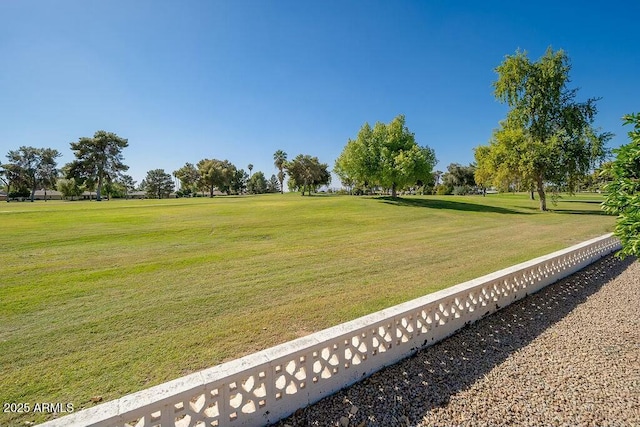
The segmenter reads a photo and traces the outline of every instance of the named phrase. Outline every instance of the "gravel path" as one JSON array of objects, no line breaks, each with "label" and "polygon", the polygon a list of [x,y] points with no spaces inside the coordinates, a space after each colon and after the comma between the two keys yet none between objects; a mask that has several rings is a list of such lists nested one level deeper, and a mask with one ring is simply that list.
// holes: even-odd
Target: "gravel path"
[{"label": "gravel path", "polygon": [[276,425],[283,426],[515,426],[640,426],[640,263],[629,258],[623,262],[610,255],[579,272],[464,329],[449,339],[419,352],[413,357],[388,368],[297,413]]}]

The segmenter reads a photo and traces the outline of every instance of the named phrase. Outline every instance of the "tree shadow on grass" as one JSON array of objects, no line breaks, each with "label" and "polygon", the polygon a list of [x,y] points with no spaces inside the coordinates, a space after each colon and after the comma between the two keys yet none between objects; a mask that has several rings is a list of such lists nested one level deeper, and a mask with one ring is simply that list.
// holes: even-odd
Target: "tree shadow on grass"
[{"label": "tree shadow on grass", "polygon": [[596,204],[602,204],[602,201],[594,200],[560,200],[564,203],[577,203]]},{"label": "tree shadow on grass", "polygon": [[[548,211],[552,213],[562,214],[581,215],[610,215],[603,211],[584,209],[559,209],[552,206],[548,207]],[[539,208],[535,207],[523,206],[516,206],[519,208],[527,210],[539,212]]]},{"label": "tree shadow on grass", "polygon": [[[609,281],[620,275],[634,260],[631,256],[622,262],[611,254],[578,272],[462,329],[451,337],[417,352],[414,356],[388,367],[357,383],[302,410],[278,425],[304,426],[332,426],[355,405],[360,410],[350,416],[350,425],[399,425],[394,420],[406,419],[411,426],[417,424],[432,410],[447,405],[453,395],[467,389],[514,353],[529,344],[549,328],[561,320]],[[376,414],[376,423],[369,418],[372,413]]]},{"label": "tree shadow on grass", "polygon": [[436,209],[442,209],[463,211],[476,212],[481,212],[505,214],[512,214],[529,215],[530,213],[508,208],[498,207],[481,204],[468,203],[458,201],[437,199],[409,198],[382,196],[374,198],[384,203],[397,206],[418,207]]}]

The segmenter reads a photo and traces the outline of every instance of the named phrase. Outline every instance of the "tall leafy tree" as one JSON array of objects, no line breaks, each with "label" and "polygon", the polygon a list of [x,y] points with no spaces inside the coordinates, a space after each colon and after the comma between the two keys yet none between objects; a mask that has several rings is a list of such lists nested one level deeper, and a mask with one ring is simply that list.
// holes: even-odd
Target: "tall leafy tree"
[{"label": "tall leafy tree", "polygon": [[262,194],[267,192],[267,181],[262,171],[258,171],[249,178],[247,185],[247,191],[252,194]]},{"label": "tall leafy tree", "polygon": [[174,189],[174,184],[171,175],[165,172],[164,169],[157,169],[148,171],[146,176],[142,183],[142,185],[148,196],[160,199],[168,197]]},{"label": "tall leafy tree", "polygon": [[273,173],[268,182],[267,183],[267,192],[272,193],[277,193],[281,191],[280,184],[278,178]]},{"label": "tall leafy tree", "polygon": [[67,198],[71,198],[73,201],[73,198],[82,195],[82,190],[73,177],[69,179],[59,179],[56,184],[57,186],[57,190],[62,193],[62,197]]},{"label": "tall leafy tree", "polygon": [[603,174],[608,174],[611,180],[604,188],[606,195],[603,208],[606,212],[618,215],[617,221],[613,233],[620,238],[622,245],[619,255],[623,257],[629,255],[640,257],[640,114],[630,114],[623,117],[625,124],[635,126],[629,133],[630,142],[614,150],[615,158],[610,166]]},{"label": "tall leafy tree", "polygon": [[476,157],[481,177],[492,176],[494,180],[502,180],[510,174],[516,174],[523,185],[535,187],[539,197],[541,210],[547,211],[545,185],[550,183],[558,187],[574,188],[576,182],[595,167],[596,163],[604,159],[606,142],[612,137],[610,133],[601,133],[592,127],[597,110],[595,97],[582,102],[576,102],[577,90],[567,88],[571,67],[568,56],[563,50],[554,51],[549,47],[544,55],[536,62],[531,61],[525,52],[518,51],[513,55],[508,55],[496,69],[499,78],[493,85],[496,98],[510,107],[506,119],[502,121],[489,144],[489,152],[480,150],[480,157]]},{"label": "tall leafy tree", "polygon": [[405,123],[404,115],[399,115],[388,124],[377,122],[372,129],[367,122],[361,128],[356,139],[348,141],[343,151],[336,161],[334,170],[343,181],[354,182],[367,186],[380,186],[391,189],[392,198],[397,196],[397,190],[410,185],[414,185],[419,181],[424,182],[431,179],[432,170],[437,162],[434,150],[427,146],[421,147],[416,143],[414,134],[410,132]]},{"label": "tall leafy tree", "polygon": [[86,182],[88,180],[96,184],[96,199],[100,202],[102,187],[106,179],[115,179],[119,173],[128,170],[128,166],[123,163],[122,150],[128,146],[128,140],[120,137],[113,133],[100,130],[96,132],[92,138],[86,137],[80,138],[78,142],[73,142],[70,144],[76,158],[77,159],[69,164],[68,173],[68,177],[73,177],[78,178]]},{"label": "tall leafy tree", "polygon": [[173,172],[173,175],[180,181],[182,192],[188,191],[190,193],[195,192],[200,175],[198,170],[194,164],[188,162],[179,169]]},{"label": "tall leafy tree", "polygon": [[291,161],[286,163],[285,167],[289,177],[289,185],[293,190],[301,189],[303,197],[306,190],[311,195],[312,190],[317,190],[318,186],[327,185],[331,182],[331,175],[328,169],[328,164],[320,163],[317,157],[313,157],[309,155],[304,155],[300,154]]},{"label": "tall leafy tree", "polygon": [[197,163],[197,166],[200,177],[199,182],[199,186],[208,189],[211,198],[213,196],[213,192],[216,188],[222,192],[229,192],[233,180],[236,174],[236,167],[227,160],[222,161],[215,159],[204,159]]},{"label": "tall leafy tree", "polygon": [[287,161],[287,153],[282,150],[277,150],[274,154],[273,158],[275,167],[279,170],[278,175],[278,179],[280,183],[280,192],[283,193],[283,189],[284,179],[286,175],[284,171],[285,166]]},{"label": "tall leafy tree", "polygon": [[251,173],[253,169],[253,164],[248,164],[249,175],[251,178]]},{"label": "tall leafy tree", "polygon": [[23,146],[16,150],[12,150],[7,154],[8,162],[3,168],[6,175],[10,177],[9,181],[23,184],[26,188],[30,189],[30,200],[34,201],[35,191],[39,188],[45,189],[45,201],[46,199],[46,189],[54,186],[58,173],[56,158],[61,155],[57,150],[48,148],[39,148]]},{"label": "tall leafy tree", "polygon": [[244,169],[240,169],[235,171],[231,184],[231,191],[237,194],[242,194],[247,187],[249,176]]}]

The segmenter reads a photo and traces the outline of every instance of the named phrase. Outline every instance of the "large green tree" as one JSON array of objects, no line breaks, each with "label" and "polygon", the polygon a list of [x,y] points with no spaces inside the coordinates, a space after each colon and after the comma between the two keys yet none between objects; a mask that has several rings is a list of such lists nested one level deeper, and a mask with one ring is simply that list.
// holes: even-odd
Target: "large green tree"
[{"label": "large green tree", "polygon": [[278,175],[278,179],[280,183],[280,192],[283,193],[283,187],[285,175],[284,169],[287,161],[287,153],[282,150],[277,150],[274,154],[273,158],[275,167],[279,170]]},{"label": "large green tree", "polygon": [[317,157],[313,157],[309,155],[304,155],[300,154],[291,161],[286,163],[285,167],[289,177],[289,187],[294,190],[302,190],[302,196],[307,190],[310,196],[312,191],[323,185],[328,185],[331,181],[331,175],[328,169],[328,165],[324,163],[320,163]]},{"label": "large green tree", "polygon": [[72,177],[79,179],[87,185],[88,180],[90,185],[96,184],[96,199],[100,202],[102,189],[105,180],[114,180],[120,172],[128,171],[128,166],[123,163],[122,150],[128,146],[128,140],[120,137],[114,133],[101,130],[95,133],[93,137],[82,137],[76,142],[69,143],[76,159],[68,165],[67,177]]},{"label": "large green tree", "polygon": [[198,169],[191,163],[186,162],[184,166],[173,172],[174,176],[179,179],[181,185],[181,189],[183,193],[194,193],[197,189],[197,185],[200,175]]},{"label": "large green tree", "polygon": [[404,115],[399,115],[388,124],[377,122],[372,129],[368,122],[362,126],[355,140],[349,139],[341,154],[336,161],[334,169],[342,181],[371,187],[378,186],[391,189],[391,196],[396,197],[396,191],[410,185],[414,185],[419,181],[424,182],[431,179],[432,170],[437,162],[434,150],[427,146],[421,147],[416,143],[414,134],[410,132],[405,123]]},{"label": "large green tree", "polygon": [[496,185],[503,184],[505,179],[515,176],[526,187],[535,188],[539,196],[540,210],[547,210],[545,185],[551,184],[558,188],[574,189],[576,183],[592,170],[598,161],[603,161],[605,154],[605,145],[612,135],[608,133],[600,133],[592,127],[597,110],[595,97],[582,102],[576,102],[577,89],[568,89],[570,66],[569,57],[562,50],[554,51],[549,47],[544,55],[536,62],[530,60],[525,52],[518,51],[513,55],[508,55],[496,69],[499,78],[493,85],[496,98],[510,107],[509,111],[490,141],[488,149],[475,150],[478,167],[477,178],[484,184],[491,182]]},{"label": "large green tree", "polygon": [[205,188],[209,191],[210,197],[213,197],[214,188],[222,192],[229,192],[232,184],[236,175],[237,168],[227,160],[209,159],[204,159],[198,162],[197,166],[200,177],[199,180],[199,187]]},{"label": "large green tree", "polygon": [[8,163],[2,166],[5,174],[8,178],[9,185],[12,183],[22,185],[30,190],[30,198],[33,203],[35,191],[42,187],[45,191],[45,201],[46,199],[46,189],[54,187],[58,172],[56,158],[61,155],[57,150],[49,148],[39,148],[23,146],[16,150],[9,151],[7,155]]},{"label": "large green tree", "polygon": [[625,124],[631,124],[635,127],[628,134],[630,139],[629,143],[613,150],[616,157],[609,168],[602,174],[608,174],[611,180],[604,188],[606,195],[603,208],[606,212],[618,215],[614,233],[620,238],[622,245],[621,256],[633,255],[640,258],[640,114],[631,114],[623,118]]},{"label": "large green tree", "polygon": [[247,183],[247,191],[251,194],[262,194],[267,192],[267,181],[262,171],[258,171],[250,177]]},{"label": "large green tree", "polygon": [[174,189],[174,184],[171,175],[165,172],[164,169],[149,170],[144,180],[142,181],[141,186],[146,192],[148,197],[154,197],[160,199],[168,197]]}]

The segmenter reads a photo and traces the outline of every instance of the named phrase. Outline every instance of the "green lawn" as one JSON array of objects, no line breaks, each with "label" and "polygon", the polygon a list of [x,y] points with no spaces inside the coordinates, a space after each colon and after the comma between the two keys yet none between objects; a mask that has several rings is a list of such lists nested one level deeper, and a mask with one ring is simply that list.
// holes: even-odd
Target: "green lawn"
[{"label": "green lawn", "polygon": [[[3,263],[0,278],[0,403],[71,402],[78,409],[92,405],[91,398],[98,395],[105,401],[223,362],[550,252],[611,231],[615,218],[601,215],[598,195],[566,197],[548,213],[537,212],[537,202],[520,195],[406,197],[398,201],[372,197],[328,196],[301,197],[296,194],[201,199],[12,203],[0,203],[0,255]],[[45,420],[44,415],[0,413],[0,425]]]}]

